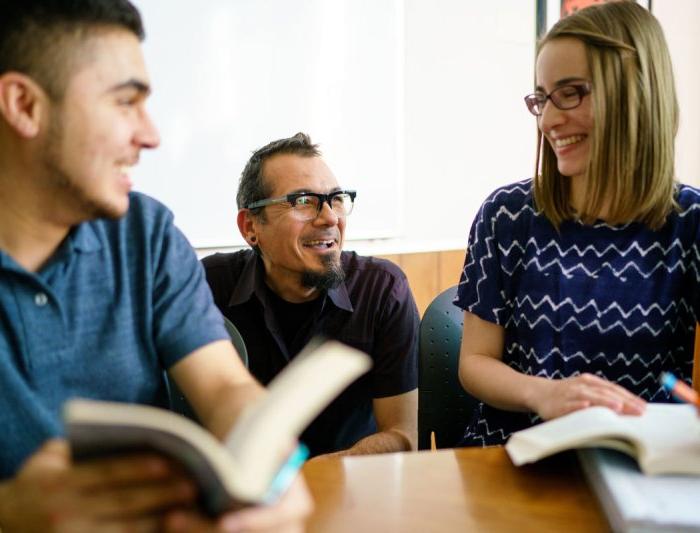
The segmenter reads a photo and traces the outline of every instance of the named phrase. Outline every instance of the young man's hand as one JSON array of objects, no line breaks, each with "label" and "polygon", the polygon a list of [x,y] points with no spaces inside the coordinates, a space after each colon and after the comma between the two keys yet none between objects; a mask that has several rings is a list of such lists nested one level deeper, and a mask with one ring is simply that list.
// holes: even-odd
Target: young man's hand
[{"label": "young man's hand", "polygon": [[162,527],[164,512],[176,506],[190,506],[196,498],[194,486],[166,460],[154,455],[139,455],[90,461],[72,465],[67,441],[55,439],[47,442],[25,462],[14,478],[0,483],[0,530],[12,532],[88,531],[98,533],[102,531],[156,531]]},{"label": "young man's hand", "polygon": [[275,533],[300,533],[304,531],[304,524],[313,509],[312,500],[302,476],[300,474],[284,495],[274,505],[252,507],[227,514],[214,521],[208,520],[198,513],[174,511],[165,520],[165,530],[170,533],[195,531],[200,532],[223,532],[232,533],[236,532]]}]

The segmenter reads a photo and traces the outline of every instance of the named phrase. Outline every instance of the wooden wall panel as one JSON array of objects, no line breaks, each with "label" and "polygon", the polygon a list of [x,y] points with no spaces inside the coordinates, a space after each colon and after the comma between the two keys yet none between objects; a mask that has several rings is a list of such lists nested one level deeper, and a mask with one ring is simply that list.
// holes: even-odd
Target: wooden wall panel
[{"label": "wooden wall panel", "polygon": [[391,261],[400,266],[406,275],[415,299],[421,317],[429,304],[439,293],[457,283],[461,272],[464,259],[464,250],[451,250],[447,251],[381,255],[377,256]]},{"label": "wooden wall panel", "polygon": [[377,255],[376,257],[382,258],[391,261],[396,264],[396,265],[401,266],[401,254],[393,254],[391,255]]},{"label": "wooden wall panel", "polygon": [[438,282],[439,270],[438,265],[439,253],[414,253],[410,254],[403,254],[401,257],[400,266],[406,274],[418,308],[419,313],[421,317],[429,304],[439,292],[438,287]]},{"label": "wooden wall panel", "polygon": [[465,250],[452,250],[439,252],[439,267],[438,292],[441,292],[450,287],[458,283],[462,271],[465,255]]}]

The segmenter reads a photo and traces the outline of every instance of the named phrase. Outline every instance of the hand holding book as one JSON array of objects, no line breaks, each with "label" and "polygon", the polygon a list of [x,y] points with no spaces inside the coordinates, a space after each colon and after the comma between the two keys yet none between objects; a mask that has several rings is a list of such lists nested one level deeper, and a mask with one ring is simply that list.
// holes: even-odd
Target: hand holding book
[{"label": "hand holding book", "polygon": [[191,507],[195,501],[196,492],[192,484],[181,471],[165,459],[152,454],[137,454],[108,457],[76,464],[72,461],[68,443],[62,439],[53,439],[46,442],[28,458],[14,477],[0,482],[0,524],[4,531],[86,531],[94,532],[136,529],[143,530],[159,530],[162,510],[177,507]]},{"label": "hand holding book", "polygon": [[341,391],[370,367],[371,361],[365,354],[334,341],[320,343],[312,341],[311,346],[298,355],[269,385],[267,394],[244,410],[223,445],[199,425],[179,415],[154,407],[75,399],[65,405],[64,418],[73,455],[77,460],[148,451],[155,451],[178,462],[196,480],[203,509],[211,516],[217,516],[226,511],[249,505],[269,502],[284,489],[284,483],[288,484],[303,461],[298,453],[285,463],[285,451],[317,414]]}]

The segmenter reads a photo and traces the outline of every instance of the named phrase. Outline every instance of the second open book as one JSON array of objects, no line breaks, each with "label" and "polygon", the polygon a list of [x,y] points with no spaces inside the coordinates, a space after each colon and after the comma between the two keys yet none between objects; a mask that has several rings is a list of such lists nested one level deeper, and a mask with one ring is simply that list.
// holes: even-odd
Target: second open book
[{"label": "second open book", "polygon": [[519,465],[532,462],[567,449],[590,447],[609,448],[624,452],[637,460],[641,471],[647,474],[689,474],[700,475],[700,419],[694,407],[684,404],[648,404],[642,416],[629,416],[619,415],[604,407],[587,408],[515,433],[511,437],[506,445],[506,449],[514,464]]}]

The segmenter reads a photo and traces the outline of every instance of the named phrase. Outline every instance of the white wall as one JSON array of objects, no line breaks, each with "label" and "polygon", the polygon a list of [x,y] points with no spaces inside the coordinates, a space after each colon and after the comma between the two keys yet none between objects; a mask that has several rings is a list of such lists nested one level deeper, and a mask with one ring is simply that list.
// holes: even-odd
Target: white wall
[{"label": "white wall", "polygon": [[680,126],[676,146],[676,170],[679,181],[700,187],[700,0],[652,0],[652,11],[662,25],[670,50],[673,63],[680,108]]},{"label": "white wall", "polygon": [[[403,236],[412,241],[408,249],[433,249],[465,245],[469,226],[482,200],[497,185],[533,176],[536,123],[523,104],[522,97],[532,90],[535,22],[534,3],[518,0],[479,3],[454,0],[425,1],[406,0],[405,147],[406,211]],[[676,149],[676,171],[680,181],[700,186],[700,0],[652,0],[652,11],[663,27],[673,59],[681,116]],[[401,246],[394,244],[391,249],[401,250]]]},{"label": "white wall", "polygon": [[320,145],[343,185],[358,185],[358,202],[348,226],[349,239],[380,239],[374,251],[407,250],[463,246],[469,224],[482,200],[495,186],[531,175],[534,119],[526,112],[521,97],[530,91],[534,37],[534,3],[517,0],[477,2],[458,0],[300,0],[209,0],[193,12],[190,0],[136,0],[144,16],[148,37],[143,47],[155,90],[150,107],[163,138],[161,149],[144,155],[136,175],[138,188],[162,200],[175,211],[176,221],[197,248],[224,248],[242,243],[235,227],[235,192],[238,176],[251,150],[272,139],[306,129]]},{"label": "white wall", "polygon": [[432,248],[435,241],[464,248],[471,222],[485,197],[499,185],[533,176],[536,141],[536,121],[524,106],[523,97],[532,91],[535,36],[535,1],[505,0],[497,2],[476,2],[460,0],[405,0],[405,64],[405,208],[404,237],[422,242],[420,246]]},{"label": "white wall", "polygon": [[[346,245],[365,253],[392,253],[465,247],[469,227],[483,199],[497,186],[533,175],[537,122],[527,111],[521,98],[532,90],[535,28],[535,2],[523,0],[482,1],[450,0],[362,0],[365,6],[373,2],[396,6],[402,27],[373,28],[377,34],[391,34],[401,39],[395,74],[399,84],[391,112],[396,112],[397,141],[386,150],[369,147],[376,159],[386,152],[386,159],[399,158],[381,177],[383,188],[359,190],[358,210],[372,203],[372,209],[383,209],[389,227],[357,232],[353,231],[363,223],[355,213],[349,222],[349,237],[366,239]],[[677,146],[677,173],[682,182],[700,184],[700,0],[653,0],[652,8],[665,30],[674,63],[681,109],[681,124]],[[218,173],[214,194],[232,210],[224,215],[213,213],[195,174],[183,199],[194,207],[187,216],[210,219],[211,228],[220,228],[220,216],[228,216],[230,232],[236,232],[233,222],[235,184],[244,156],[264,141],[288,132],[275,130],[268,135],[257,130],[252,136],[249,120],[238,119],[235,136],[216,149],[224,151],[224,162],[211,172]],[[329,162],[344,183],[348,180],[338,169],[349,166],[354,174],[378,165],[341,141],[333,127],[316,128],[311,124],[309,133],[324,146]],[[154,39],[165,53],[212,35],[162,35],[160,17],[167,27],[175,0],[139,0],[146,9],[147,49]],[[156,86],[153,101],[170,123],[178,109],[172,98],[164,105],[164,93],[175,93],[185,100],[202,80],[187,81],[193,74],[173,60],[173,52],[167,60],[179,67],[183,82],[175,76]],[[238,83],[262,87],[286,81],[275,70],[262,80],[229,79],[232,100],[251,88],[235,88]],[[268,17],[254,25],[262,40],[276,30],[274,24],[287,25],[289,17]],[[312,92],[299,101],[299,106],[312,110],[320,104],[331,110],[337,101]],[[157,172],[166,203],[170,204],[174,193],[167,190],[167,181],[176,179],[154,166],[142,178],[148,183]],[[194,237],[195,245],[222,248],[231,245],[205,235]],[[176,140],[163,130],[165,151],[184,134],[181,127]],[[229,5],[241,5],[249,10],[263,0],[237,0]],[[325,10],[342,0],[305,0],[305,5],[322,2]],[[343,46],[360,46],[363,35],[352,35]],[[165,64],[147,56],[150,68],[158,72]],[[208,0],[207,6],[228,5],[231,0]],[[200,99],[202,110],[211,112],[213,102]],[[370,87],[378,81],[369,75],[360,81]],[[268,9],[287,0],[264,0]],[[365,240],[370,236],[393,235],[392,239]],[[244,101],[254,112],[257,103],[246,97]],[[363,128],[372,133],[375,125],[370,119]],[[343,81],[343,75],[333,70],[337,85]],[[184,213],[173,204],[177,216],[182,221]],[[237,39],[239,49],[246,42],[240,34]],[[227,101],[220,112],[230,113]],[[201,68],[193,76],[204,76]],[[242,31],[240,25],[229,29]],[[238,55],[250,52],[243,48]]]},{"label": "white wall", "polygon": [[305,131],[319,144],[343,187],[358,190],[358,199],[348,237],[357,238],[397,236],[400,228],[399,212],[385,208],[385,200],[401,200],[403,56],[403,5],[402,0],[206,0],[196,5],[190,0],[135,0],[143,15],[148,36],[143,47],[154,91],[149,107],[163,139],[160,149],[145,153],[135,175],[137,188],[158,198],[175,212],[176,222],[196,247],[222,247],[244,243],[236,226],[236,194],[238,178],[252,151],[271,141]]}]

